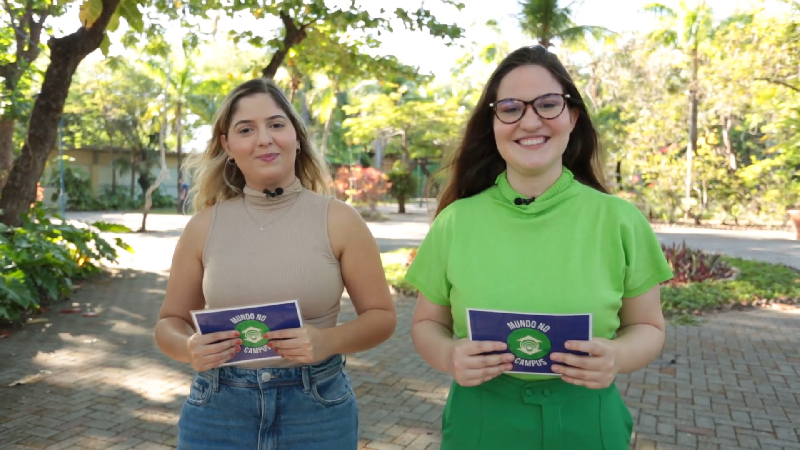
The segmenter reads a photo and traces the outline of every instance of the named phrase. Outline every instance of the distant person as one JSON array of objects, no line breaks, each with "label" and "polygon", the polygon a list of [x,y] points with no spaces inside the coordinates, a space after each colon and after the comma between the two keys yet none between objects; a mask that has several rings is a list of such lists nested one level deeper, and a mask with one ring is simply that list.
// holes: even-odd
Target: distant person
[{"label": "distant person", "polygon": [[185,181],[181,180],[180,186],[179,199],[179,210],[180,214],[186,214],[186,203],[188,199],[189,187]]},{"label": "distant person", "polygon": [[[519,48],[504,59],[490,77],[468,123],[430,229],[405,277],[420,292],[412,324],[412,337],[416,350],[431,366],[454,377],[442,422],[442,449],[627,450],[632,432],[632,418],[614,384],[615,375],[642,369],[660,353],[665,339],[665,324],[660,303],[659,284],[673,276],[649,222],[635,206],[606,192],[602,182],[597,134],[580,93],[557,57],[541,46]],[[592,339],[560,341],[561,348],[585,353],[549,352],[541,335],[549,328],[521,322],[508,324],[508,328],[529,327],[518,340],[469,340],[469,330],[482,324],[467,322],[467,309],[547,315],[592,315],[585,331]],[[522,371],[527,355],[540,354],[535,361],[552,372],[537,374]]]},{"label": "distant person", "polygon": [[[358,442],[358,410],[353,390],[344,370],[344,355],[373,348],[391,336],[396,324],[396,313],[375,240],[358,211],[328,195],[330,179],[324,162],[311,146],[306,128],[282,91],[271,80],[257,79],[240,84],[227,96],[219,110],[207,150],[186,164],[193,173],[192,199],[195,212],[177,243],[166,294],[155,329],[156,343],[171,358],[191,365],[197,372],[178,422],[178,449],[250,449],[355,450]],[[190,311],[298,300],[304,327],[269,332],[264,335],[282,358],[220,367],[241,349],[242,339],[234,331],[200,335],[193,327]],[[349,323],[337,325],[343,288],[347,290],[358,317]]]}]

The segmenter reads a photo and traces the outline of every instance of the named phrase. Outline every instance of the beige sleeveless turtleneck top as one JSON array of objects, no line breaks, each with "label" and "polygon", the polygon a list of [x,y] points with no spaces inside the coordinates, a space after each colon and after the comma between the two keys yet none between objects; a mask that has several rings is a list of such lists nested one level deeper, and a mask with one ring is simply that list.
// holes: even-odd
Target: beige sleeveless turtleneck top
[{"label": "beige sleeveless turtleneck top", "polygon": [[[343,282],[339,262],[333,253],[328,233],[328,208],[332,199],[304,188],[298,178],[280,195],[272,198],[246,187],[242,196],[219,203],[214,206],[211,226],[203,254],[204,273],[202,286],[207,308],[220,308],[279,302],[297,299],[304,323],[322,328],[335,327],[340,309],[340,301],[343,291]],[[243,368],[279,367],[298,365],[282,359],[276,359],[243,364]]]}]

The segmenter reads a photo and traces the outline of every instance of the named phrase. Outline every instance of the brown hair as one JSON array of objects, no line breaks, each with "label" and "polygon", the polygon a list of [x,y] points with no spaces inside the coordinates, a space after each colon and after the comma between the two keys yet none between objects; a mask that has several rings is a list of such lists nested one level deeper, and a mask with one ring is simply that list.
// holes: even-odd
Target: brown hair
[{"label": "brown hair", "polygon": [[555,55],[541,45],[519,48],[507,56],[492,73],[476,106],[473,111],[465,129],[460,145],[454,153],[451,162],[443,166],[444,170],[450,169],[448,180],[438,202],[436,215],[454,201],[480,193],[494,184],[497,176],[505,170],[506,165],[497,148],[493,128],[494,113],[489,104],[495,101],[501,80],[511,71],[524,65],[538,65],[548,70],[562,86],[565,94],[569,94],[568,105],[570,109],[578,111],[579,115],[562,158],[563,165],[572,172],[578,181],[606,194],[601,168],[599,140],[583,99],[567,71]]},{"label": "brown hair", "polygon": [[187,172],[192,174],[193,182],[191,193],[193,208],[197,211],[215,204],[240,195],[245,184],[244,176],[235,164],[227,164],[227,156],[221,144],[220,136],[227,133],[240,99],[258,94],[268,94],[288,117],[296,131],[300,149],[295,162],[295,174],[305,188],[320,193],[329,194],[331,189],[331,177],[323,158],[313,150],[306,127],[282,90],[271,79],[259,78],[245,82],[233,89],[223,101],[215,116],[211,138],[204,152],[190,155],[184,167]]}]

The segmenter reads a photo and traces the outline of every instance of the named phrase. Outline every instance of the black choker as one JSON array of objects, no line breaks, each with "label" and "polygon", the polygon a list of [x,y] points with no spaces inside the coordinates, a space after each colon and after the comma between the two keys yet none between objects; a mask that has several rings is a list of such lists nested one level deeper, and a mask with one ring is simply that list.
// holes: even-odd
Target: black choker
[{"label": "black choker", "polygon": [[530,197],[532,198],[515,198],[514,200],[514,204],[518,206],[525,205],[529,205],[535,201],[535,197]]},{"label": "black choker", "polygon": [[264,189],[263,192],[267,198],[268,197],[273,198],[280,195],[284,192],[283,188],[279,187],[273,192],[268,189]]}]

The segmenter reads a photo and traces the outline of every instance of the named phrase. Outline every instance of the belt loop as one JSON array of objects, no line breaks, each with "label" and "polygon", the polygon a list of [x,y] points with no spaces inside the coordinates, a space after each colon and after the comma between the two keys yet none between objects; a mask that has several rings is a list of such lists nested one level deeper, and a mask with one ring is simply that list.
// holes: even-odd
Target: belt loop
[{"label": "belt loop", "polygon": [[219,392],[219,387],[220,369],[219,367],[211,370],[212,383],[212,388],[213,392]]},{"label": "belt loop", "polygon": [[301,374],[303,386],[303,390],[305,394],[306,393],[310,392],[311,388],[311,384],[309,366],[303,366],[299,369],[301,370]]}]

